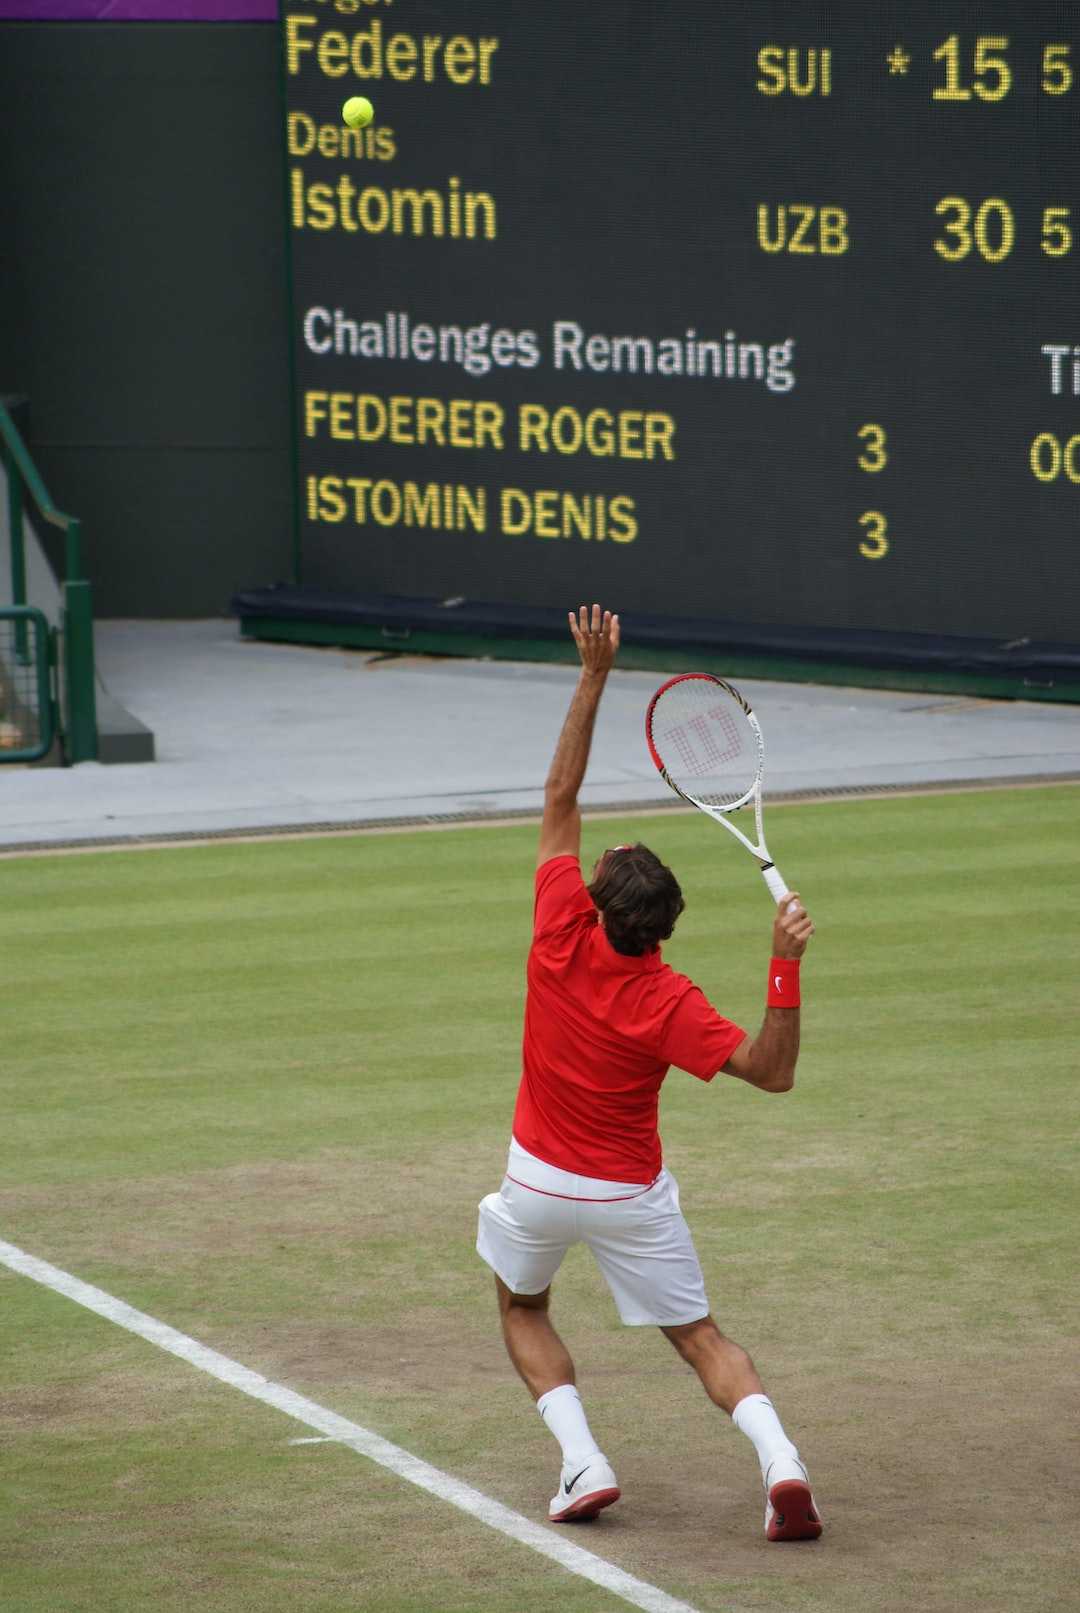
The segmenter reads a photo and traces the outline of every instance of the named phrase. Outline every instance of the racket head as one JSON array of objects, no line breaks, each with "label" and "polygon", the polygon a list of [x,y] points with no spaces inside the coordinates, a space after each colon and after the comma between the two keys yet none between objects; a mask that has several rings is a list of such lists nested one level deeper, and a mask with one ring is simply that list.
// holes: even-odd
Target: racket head
[{"label": "racket head", "polygon": [[732,812],[759,794],[764,758],[761,730],[748,702],[733,685],[709,673],[685,673],[667,680],[653,695],[646,713],[646,738],[651,757],[662,777],[677,794],[708,811]]}]

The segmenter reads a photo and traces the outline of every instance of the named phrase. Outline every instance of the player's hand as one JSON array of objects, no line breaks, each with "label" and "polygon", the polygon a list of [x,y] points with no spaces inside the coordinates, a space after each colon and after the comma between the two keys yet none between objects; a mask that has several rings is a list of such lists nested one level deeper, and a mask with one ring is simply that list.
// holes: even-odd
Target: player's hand
[{"label": "player's hand", "polygon": [[584,670],[591,673],[607,674],[613,664],[620,640],[619,617],[606,610],[602,612],[599,604],[593,604],[591,618],[587,605],[580,606],[578,613],[569,612],[569,625],[578,650]]},{"label": "player's hand", "polygon": [[802,957],[809,939],[814,933],[814,926],[797,892],[789,892],[778,906],[774,920],[772,956],[783,959],[797,959]]}]

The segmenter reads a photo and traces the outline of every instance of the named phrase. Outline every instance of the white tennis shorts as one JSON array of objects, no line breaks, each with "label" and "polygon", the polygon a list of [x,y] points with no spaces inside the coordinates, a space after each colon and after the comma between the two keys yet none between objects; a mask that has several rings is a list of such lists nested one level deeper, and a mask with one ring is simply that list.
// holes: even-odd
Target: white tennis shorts
[{"label": "white tennis shorts", "polygon": [[612,1293],[623,1324],[677,1326],[702,1319],[709,1311],[701,1268],[686,1221],[681,1212],[677,1182],[665,1168],[651,1186],[605,1182],[573,1175],[545,1164],[512,1143],[507,1175],[499,1191],[486,1196],[479,1205],[477,1251],[513,1293],[531,1295],[543,1292],[552,1281],[569,1247],[583,1241],[591,1250]]}]

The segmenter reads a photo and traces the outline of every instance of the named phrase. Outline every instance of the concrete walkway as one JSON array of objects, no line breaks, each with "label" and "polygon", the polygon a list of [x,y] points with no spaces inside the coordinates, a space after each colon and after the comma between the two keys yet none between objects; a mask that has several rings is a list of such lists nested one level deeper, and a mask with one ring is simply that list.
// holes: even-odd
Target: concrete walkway
[{"label": "concrete walkway", "polygon": [[[112,693],[156,733],[157,763],[52,769],[0,768],[0,848],[374,823],[385,820],[491,815],[540,810],[544,778],[575,678],[572,667],[425,658],[380,659],[365,652],[243,642],[234,621],[102,623],[97,628],[99,666]],[[769,794],[930,786],[966,781],[1080,778],[1080,709],[1072,706],[739,680],[762,723],[766,741],[766,786]],[[588,807],[661,806],[675,801],[648,758],[643,735],[644,710],[661,674],[616,671],[607,686],[582,801]]]}]

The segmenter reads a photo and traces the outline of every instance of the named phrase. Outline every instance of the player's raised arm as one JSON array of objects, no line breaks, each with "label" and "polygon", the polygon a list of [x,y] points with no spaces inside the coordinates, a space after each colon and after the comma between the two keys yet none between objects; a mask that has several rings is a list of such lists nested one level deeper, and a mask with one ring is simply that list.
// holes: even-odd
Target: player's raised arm
[{"label": "player's raised arm", "polygon": [[545,783],[545,800],[538,855],[538,866],[555,856],[580,854],[580,814],[577,802],[588,761],[596,715],[606,681],[619,645],[619,618],[594,603],[591,613],[583,604],[577,613],[569,612],[569,623],[581,660],[581,671]]}]

